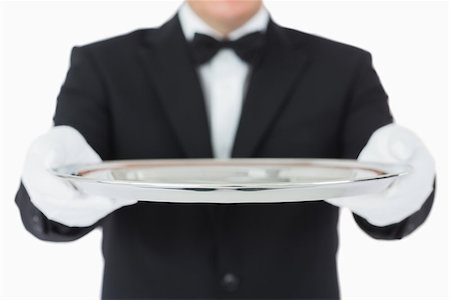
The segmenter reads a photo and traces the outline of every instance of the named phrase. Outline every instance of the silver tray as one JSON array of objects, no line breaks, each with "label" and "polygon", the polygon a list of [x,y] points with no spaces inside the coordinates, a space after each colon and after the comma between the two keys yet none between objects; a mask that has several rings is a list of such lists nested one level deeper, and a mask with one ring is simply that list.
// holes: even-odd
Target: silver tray
[{"label": "silver tray", "polygon": [[354,196],[382,192],[400,176],[405,176],[413,170],[407,165],[364,163],[353,160],[323,159],[307,159],[237,158],[235,159],[167,159],[106,161],[99,164],[83,165],[68,165],[50,170],[56,175],[69,182],[83,193],[105,196],[120,199],[133,199],[143,201],[173,202],[182,203],[270,203],[320,200],[348,196]]}]

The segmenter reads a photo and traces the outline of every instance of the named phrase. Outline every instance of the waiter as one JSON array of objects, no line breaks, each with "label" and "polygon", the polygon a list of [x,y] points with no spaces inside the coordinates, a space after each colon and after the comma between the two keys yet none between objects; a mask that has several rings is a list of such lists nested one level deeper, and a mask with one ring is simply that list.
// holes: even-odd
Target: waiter
[{"label": "waiter", "polygon": [[[336,265],[336,253],[338,246],[337,226],[340,206],[350,209],[360,228],[376,239],[399,239],[409,234],[425,221],[433,202],[434,163],[425,146],[412,132],[394,123],[388,107],[387,96],[372,66],[370,54],[364,50],[280,26],[274,23],[261,1],[188,1],[182,4],[176,15],[159,28],[145,29],[73,49],[70,68],[58,98],[53,128],[33,142],[27,156],[16,201],[26,228],[39,239],[54,241],[73,241],[100,226],[103,230],[103,252],[105,263],[102,297],[107,299],[200,298],[260,298],[339,299]],[[373,161],[412,164],[414,173],[400,179],[384,193],[362,197],[331,199],[323,201],[269,204],[240,204],[228,205],[137,202],[133,199],[113,199],[83,195],[46,171],[50,167],[74,163],[93,163],[111,159],[208,158],[212,157],[345,158]]]}]

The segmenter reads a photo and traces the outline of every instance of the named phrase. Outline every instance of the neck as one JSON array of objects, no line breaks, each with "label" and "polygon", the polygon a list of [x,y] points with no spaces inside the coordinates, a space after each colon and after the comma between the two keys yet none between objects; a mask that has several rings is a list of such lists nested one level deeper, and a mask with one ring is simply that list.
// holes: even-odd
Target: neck
[{"label": "neck", "polygon": [[197,9],[196,5],[191,5],[188,0],[188,3],[193,11],[207,24],[216,31],[226,38],[229,34],[246,23],[248,21],[258,12],[261,7],[261,3],[257,6],[256,6],[254,10],[247,14],[243,16],[239,16],[233,17],[233,16],[226,18],[222,18],[222,19],[206,13],[200,9]]}]

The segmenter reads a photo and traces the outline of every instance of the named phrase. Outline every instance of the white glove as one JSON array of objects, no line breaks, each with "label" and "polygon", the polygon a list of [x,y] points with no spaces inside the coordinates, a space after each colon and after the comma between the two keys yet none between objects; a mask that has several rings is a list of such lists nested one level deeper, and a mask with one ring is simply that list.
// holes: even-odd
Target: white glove
[{"label": "white glove", "polygon": [[375,131],[358,157],[358,161],[373,162],[409,164],[413,169],[412,173],[399,178],[385,191],[379,194],[373,194],[362,196],[346,197],[330,199],[326,201],[336,206],[349,208],[354,213],[364,218],[370,223],[376,226],[385,226],[399,222],[420,209],[433,190],[433,185],[435,174],[435,166],[433,158],[419,138],[411,131],[405,128],[395,124],[389,124]]},{"label": "white glove", "polygon": [[69,126],[57,126],[52,128],[45,134],[37,138],[31,145],[27,154],[22,175],[22,181],[30,197],[31,202],[49,219],[68,226],[84,227],[92,225],[102,218],[120,207],[136,203],[136,200],[111,199],[99,196],[87,195],[82,194],[71,185],[47,171],[51,168],[69,164],[75,164],[80,163],[85,164],[101,162],[101,158],[87,143],[81,134],[75,129]]}]

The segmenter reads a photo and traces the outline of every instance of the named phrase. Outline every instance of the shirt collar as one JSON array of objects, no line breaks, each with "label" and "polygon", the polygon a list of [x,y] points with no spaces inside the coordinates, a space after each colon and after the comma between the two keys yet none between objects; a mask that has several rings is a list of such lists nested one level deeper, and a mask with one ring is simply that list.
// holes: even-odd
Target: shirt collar
[{"label": "shirt collar", "polygon": [[[193,39],[196,32],[209,35],[219,40],[223,38],[221,34],[211,27],[196,14],[189,5],[188,3],[184,2],[178,10],[178,17],[185,37],[189,42]],[[233,31],[228,35],[230,40],[235,40],[251,32],[258,31],[265,31],[269,21],[269,13],[263,4],[257,13],[245,23],[241,26]]]}]

